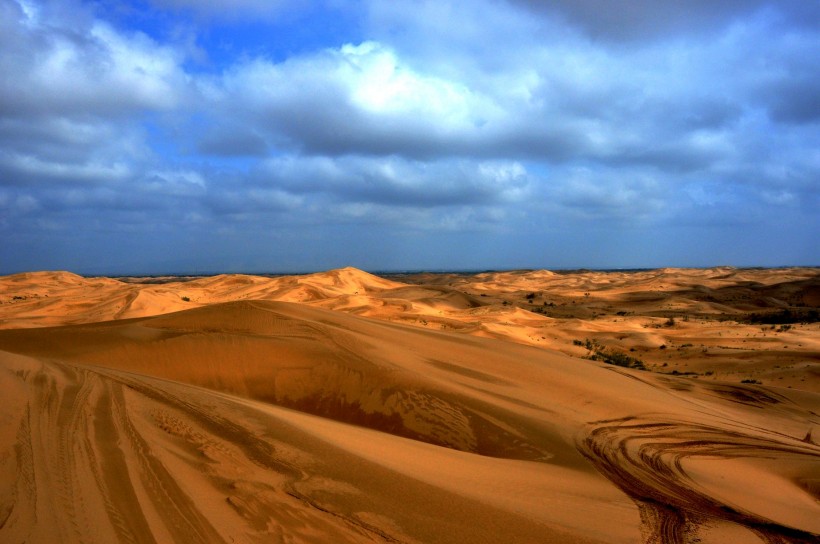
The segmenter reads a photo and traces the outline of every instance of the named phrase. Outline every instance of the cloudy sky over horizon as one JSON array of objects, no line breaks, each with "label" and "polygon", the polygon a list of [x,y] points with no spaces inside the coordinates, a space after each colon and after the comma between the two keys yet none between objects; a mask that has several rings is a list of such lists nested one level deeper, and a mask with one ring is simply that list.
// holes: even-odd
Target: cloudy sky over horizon
[{"label": "cloudy sky over horizon", "polygon": [[350,265],[370,270],[421,269],[820,265],[820,2],[813,0],[623,0],[487,1],[273,0],[0,0],[0,273],[61,268],[81,273],[115,273],[312,271]]}]

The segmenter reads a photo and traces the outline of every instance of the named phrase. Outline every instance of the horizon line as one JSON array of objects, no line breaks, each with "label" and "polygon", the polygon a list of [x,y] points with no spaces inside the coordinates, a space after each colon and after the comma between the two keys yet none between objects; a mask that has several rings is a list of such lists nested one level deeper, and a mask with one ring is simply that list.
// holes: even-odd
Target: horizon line
[{"label": "horizon line", "polygon": [[773,266],[753,265],[743,266],[724,264],[705,266],[674,266],[622,267],[537,267],[461,268],[457,267],[425,268],[400,268],[372,269],[360,268],[352,265],[322,269],[281,271],[220,271],[216,270],[173,272],[92,272],[80,273],[65,269],[43,270],[32,270],[0,273],[3,276],[40,272],[66,272],[89,278],[98,277],[121,278],[198,277],[207,277],[228,274],[256,276],[291,276],[306,275],[350,268],[354,268],[376,276],[387,275],[444,274],[474,274],[500,272],[529,272],[542,270],[565,273],[602,272],[637,272],[670,269],[704,270],[726,268],[740,270],[775,270],[793,268],[820,268],[820,265],[779,265]]}]

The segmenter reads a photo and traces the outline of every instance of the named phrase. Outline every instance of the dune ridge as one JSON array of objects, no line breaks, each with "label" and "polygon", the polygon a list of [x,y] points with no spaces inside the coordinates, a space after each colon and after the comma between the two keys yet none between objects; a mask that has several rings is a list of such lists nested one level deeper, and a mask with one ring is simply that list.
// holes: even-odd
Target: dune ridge
[{"label": "dune ridge", "polygon": [[[820,391],[820,336],[816,325],[820,304],[820,270],[815,268],[739,269],[727,267],[616,272],[581,272],[519,271],[466,274],[403,274],[384,279],[350,267],[316,274],[275,277],[227,275],[178,280],[84,278],[68,273],[28,273],[0,278],[0,329],[63,325],[150,316],[222,302],[257,300],[296,302],[357,315],[421,327],[522,343],[579,357],[590,356],[585,340],[593,340],[606,350],[629,354],[656,372],[690,374],[713,380],[751,380],[770,385]],[[793,318],[787,327],[770,327],[750,319],[782,312],[815,317],[809,324]]]},{"label": "dune ridge", "polygon": [[349,267],[325,272],[298,276],[267,277],[232,274],[225,274],[184,281],[170,281],[159,283],[137,283],[107,278],[86,278],[67,272],[37,272],[17,274],[4,277],[0,282],[1,328],[15,328],[85,323],[156,315],[214,303],[252,299],[308,302],[346,295],[365,294],[400,287],[397,283]]}]

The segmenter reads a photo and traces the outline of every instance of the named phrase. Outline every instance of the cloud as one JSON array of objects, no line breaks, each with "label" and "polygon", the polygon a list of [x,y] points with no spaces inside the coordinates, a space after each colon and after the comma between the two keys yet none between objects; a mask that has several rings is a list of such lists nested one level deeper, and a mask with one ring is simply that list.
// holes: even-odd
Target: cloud
[{"label": "cloud", "polygon": [[[341,226],[359,235],[371,228],[420,250],[410,239],[438,229],[462,243],[467,232],[500,237],[493,250],[523,254],[529,236],[559,244],[546,233],[607,231],[610,244],[622,233],[681,228],[749,229],[750,222],[779,229],[778,216],[789,215],[796,241],[813,226],[818,204],[820,59],[820,34],[808,2],[631,2],[616,10],[588,2],[475,2],[417,1],[330,3],[307,7],[287,2],[238,2],[221,18],[227,3],[172,0],[116,6],[136,16],[110,15],[103,4],[66,0],[44,2],[0,0],[0,69],[9,76],[0,83],[0,226],[4,240],[37,238],[61,228],[104,233],[106,221],[147,241],[159,230],[177,240],[204,238],[206,231],[235,238],[244,233],[311,231],[314,242]],[[326,28],[311,26],[338,13],[358,28],[312,41],[301,38]],[[276,38],[273,48],[244,48],[242,33],[256,33],[259,44]],[[220,60],[202,68],[209,56]]]},{"label": "cloud", "polygon": [[550,191],[553,200],[552,207],[570,216],[598,220],[637,223],[654,218],[662,211],[666,203],[666,197],[663,184],[650,172],[635,170],[612,169],[598,170],[582,167],[572,167],[563,172]]},{"label": "cloud", "polygon": [[632,0],[603,4],[595,0],[559,0],[555,2],[543,2],[536,0],[514,0],[514,3],[540,15],[564,19],[568,24],[577,26],[591,38],[619,42],[640,42],[645,40],[668,39],[679,35],[700,36],[720,31],[733,24],[762,12],[766,15],[787,21],[791,24],[820,19],[820,7],[815,3],[798,0],[725,0],[718,3],[708,0]]},{"label": "cloud", "polygon": [[0,168],[6,175],[10,185],[15,182],[21,184],[27,184],[26,180],[36,179],[41,182],[52,181],[69,181],[75,183],[109,183],[118,181],[128,176],[129,172],[128,167],[120,163],[104,164],[93,162],[88,162],[80,164],[67,164],[63,162],[45,161],[34,156],[10,154],[8,155],[0,156]]},{"label": "cloud", "polygon": [[752,90],[751,98],[764,106],[773,122],[780,123],[793,123],[798,124],[817,123],[820,119],[820,62],[817,56],[805,52],[820,50],[820,31],[813,33],[792,33],[774,43],[768,45],[764,51],[758,53],[758,65],[754,80],[749,83]]},{"label": "cloud", "polygon": [[0,70],[9,75],[0,86],[0,185],[37,190],[55,184],[78,186],[101,184],[115,186],[138,176],[151,152],[145,138],[144,115],[179,110],[188,92],[188,78],[180,66],[181,59],[174,49],[157,43],[140,32],[124,33],[93,17],[78,4],[76,12],[54,4],[19,3],[2,0],[0,7],[4,16],[0,25]]},{"label": "cloud", "polygon": [[444,146],[443,153],[453,153],[458,145],[469,146],[469,141],[481,140],[483,132],[491,132],[493,124],[499,122],[505,113],[489,98],[473,91],[465,84],[427,75],[402,62],[390,48],[376,42],[365,42],[357,45],[347,44],[339,48],[275,63],[262,59],[255,59],[228,72],[212,87],[217,103],[231,104],[247,120],[266,132],[274,145],[311,154],[401,154],[409,156],[438,155],[436,149]]},{"label": "cloud", "polygon": [[[571,34],[541,43],[538,32],[515,14],[497,18],[482,43],[491,43],[507,61],[489,72],[464,60],[458,48],[470,31],[455,30],[456,36],[436,36],[440,50],[453,51],[453,62],[444,70],[440,60],[428,58],[400,40],[395,46],[375,41],[349,44],[276,62],[260,57],[237,65],[209,84],[214,110],[242,118],[242,129],[222,131],[223,142],[209,140],[198,143],[200,151],[236,155],[258,155],[264,148],[281,152],[331,156],[357,155],[398,156],[420,160],[436,160],[446,157],[533,160],[556,162],[597,161],[607,164],[649,164],[671,172],[710,168],[727,153],[756,107],[770,113],[772,123],[781,123],[788,114],[812,120],[814,70],[796,67],[781,75],[770,75],[768,66],[802,54],[805,45],[785,39],[764,49],[758,45],[770,28],[759,22],[692,44],[673,42],[621,50],[607,48]],[[803,100],[787,100],[775,90],[787,85]],[[424,3],[418,11],[430,22],[430,4]],[[419,41],[425,41],[432,31],[426,27],[418,30]],[[488,50],[470,42],[476,56]],[[468,17],[467,28],[482,24]],[[505,43],[505,35],[512,35],[512,45]],[[213,125],[225,126],[221,117]],[[380,23],[392,29],[393,22]]]},{"label": "cloud", "polygon": [[268,153],[268,145],[264,137],[254,130],[249,130],[243,125],[232,125],[228,120],[223,123],[210,128],[199,140],[196,144],[196,149],[199,154],[223,157],[265,157]]},{"label": "cloud", "polygon": [[382,158],[350,157],[335,159],[317,157],[304,159],[292,157],[267,161],[255,177],[263,184],[282,188],[294,194],[321,195],[337,202],[369,203],[406,208],[426,208],[446,206],[481,206],[514,204],[526,198],[536,180],[526,170],[522,164],[514,161],[442,161],[438,162],[412,161],[395,157]]},{"label": "cloud", "polygon": [[80,116],[97,115],[109,117],[124,116],[136,110],[163,110],[178,106],[186,87],[186,77],[179,67],[180,60],[173,49],[159,45],[141,33],[124,35],[97,19],[83,28],[72,28],[69,21],[47,20],[43,17],[28,15],[20,8],[13,17],[15,3],[3,0],[5,13],[11,17],[2,26],[0,69],[7,74],[13,74],[0,89],[0,112],[4,117],[61,116]]}]

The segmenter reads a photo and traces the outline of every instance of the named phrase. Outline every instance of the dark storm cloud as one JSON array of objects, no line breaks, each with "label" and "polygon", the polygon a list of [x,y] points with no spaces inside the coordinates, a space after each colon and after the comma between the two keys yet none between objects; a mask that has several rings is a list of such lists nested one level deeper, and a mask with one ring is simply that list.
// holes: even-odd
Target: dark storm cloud
[{"label": "dark storm cloud", "polygon": [[761,12],[780,18],[789,24],[807,24],[817,26],[820,19],[820,6],[815,2],[800,0],[723,0],[716,2],[712,0],[625,0],[617,2],[601,2],[597,0],[559,0],[547,2],[538,0],[513,0],[513,2],[541,15],[563,18],[572,25],[576,25],[593,38],[618,41],[639,42],[643,40],[674,37],[678,35],[699,35],[711,33]]},{"label": "dark storm cloud", "polygon": [[820,119],[820,57],[809,52],[820,51],[820,33],[812,36],[793,37],[790,48],[784,48],[768,57],[771,62],[769,70],[763,74],[757,86],[758,92],[754,97],[766,107],[773,121],[781,123],[817,123]]}]

